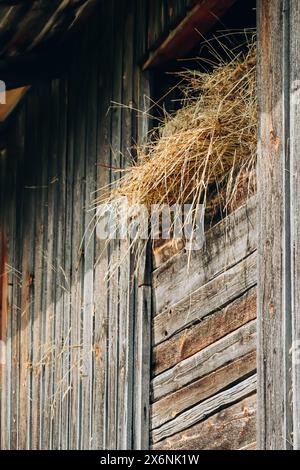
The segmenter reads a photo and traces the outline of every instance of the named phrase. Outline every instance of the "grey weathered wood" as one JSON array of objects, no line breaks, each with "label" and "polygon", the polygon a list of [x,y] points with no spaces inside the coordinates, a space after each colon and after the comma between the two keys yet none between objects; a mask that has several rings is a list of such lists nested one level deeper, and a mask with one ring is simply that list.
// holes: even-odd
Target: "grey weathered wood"
[{"label": "grey weathered wood", "polygon": [[[70,102],[71,109],[74,114],[73,135],[73,155],[74,161],[73,176],[72,199],[73,214],[72,221],[70,238],[72,250],[71,263],[71,269],[70,322],[71,327],[69,348],[71,385],[70,396],[71,403],[70,410],[70,447],[80,449],[81,431],[82,433],[81,422],[81,377],[82,355],[82,283],[83,261],[82,240],[84,233],[83,221],[84,201],[83,185],[84,171],[84,159],[81,158],[85,151],[86,125],[86,111],[85,107],[86,103],[81,97],[87,88],[87,70],[84,68],[81,76],[76,75],[76,66],[74,62],[72,65],[72,76],[71,81],[73,89],[73,94],[71,104]],[[82,41],[76,43],[82,55],[82,48],[86,38]],[[83,60],[84,66],[87,62]]]},{"label": "grey weathered wood", "polygon": [[136,346],[135,353],[136,357],[135,362],[134,400],[134,422],[133,445],[134,449],[141,450],[147,450],[149,447],[150,421],[150,392],[151,342],[151,312],[152,298],[151,286],[141,286],[138,290],[137,303],[138,301],[138,308],[136,314]]},{"label": "grey weathered wood", "polygon": [[240,208],[210,230],[206,234],[204,247],[201,250],[189,252],[180,252],[164,264],[154,272],[153,279],[155,310],[155,314],[157,315],[195,290],[222,272],[228,269],[253,252],[256,248],[256,198],[252,197],[246,205]]},{"label": "grey weathered wood", "polygon": [[203,420],[208,416],[216,412],[223,407],[228,406],[252,394],[256,391],[256,374],[224,391],[219,393],[199,404],[189,410],[184,412],[174,419],[166,423],[158,428],[153,430],[151,434],[152,438],[154,444],[172,435],[180,432],[191,427],[202,420]]},{"label": "grey weathered wood", "polygon": [[[93,54],[88,57],[87,68],[87,72],[90,77],[90,89],[89,98],[87,102],[86,141],[85,184],[85,200],[84,239],[84,275],[83,298],[83,327],[82,389],[82,427],[81,448],[89,450],[93,448],[93,433],[92,429],[93,413],[93,371],[94,349],[94,338],[93,325],[95,310],[94,302],[95,282],[94,276],[95,242],[94,220],[95,212],[90,209],[96,187],[96,169],[97,135],[97,96],[98,81],[97,66]],[[89,34],[89,41],[99,39],[97,34],[96,36],[92,27]]]},{"label": "grey weathered wood", "polygon": [[[110,253],[105,241],[99,240],[96,236],[95,257],[95,318],[94,345],[95,353],[93,391],[94,402],[93,449],[105,449],[108,445],[107,427],[109,394],[108,393],[108,370],[109,366],[108,343],[109,314],[108,310],[109,294],[109,283],[105,277],[108,271]],[[112,89],[111,77],[113,64],[112,55],[109,49],[105,47],[107,37],[112,37],[114,26],[113,16],[114,8],[114,1],[107,4],[102,4],[97,20],[107,15],[107,20],[103,26],[99,41],[100,55],[101,64],[98,63],[98,102],[97,145],[97,175],[96,182],[97,188],[106,187],[110,180],[110,173],[109,169],[110,163],[111,121],[111,117],[108,113],[111,99]],[[101,63],[106,63],[106,69],[102,68]]]},{"label": "grey weathered wood", "polygon": [[[38,147],[38,141],[36,135],[32,148],[32,152],[35,157],[35,163],[36,185],[39,189],[35,189],[35,217],[36,221],[35,232],[35,261],[33,277],[34,277],[34,296],[33,303],[32,332],[32,343],[36,345],[32,352],[31,396],[32,400],[35,396],[35,402],[32,408],[31,417],[32,421],[31,428],[31,447],[34,449],[40,449],[40,428],[44,410],[40,384],[41,378],[41,362],[44,348],[42,331],[43,329],[43,319],[41,314],[45,292],[44,287],[44,247],[46,236],[46,230],[47,226],[44,208],[47,200],[48,192],[48,168],[43,166],[42,171],[38,170],[40,159],[47,159],[47,153],[49,146],[47,145],[49,128],[48,123],[44,118],[40,123],[40,132],[42,133],[45,146],[41,154]],[[44,102],[48,103],[51,96],[51,91],[49,85],[42,88],[42,93],[34,97],[31,104],[37,113],[37,104],[40,99]],[[55,166],[57,156],[54,152],[51,162]],[[51,325],[54,317],[49,315],[47,320]],[[53,237],[51,241],[53,245]]]},{"label": "grey weathered wood", "polygon": [[[21,297],[19,314],[20,340],[20,366],[19,417],[19,427],[18,448],[23,449],[28,449],[31,444],[30,419],[31,413],[31,402],[30,395],[32,355],[32,332],[31,328],[34,308],[33,300],[34,296],[34,268],[35,254],[32,248],[32,241],[34,237],[35,226],[36,222],[35,217],[35,191],[29,188],[36,186],[36,179],[34,158],[32,158],[31,149],[32,140],[27,138],[25,141],[24,164],[24,189],[22,211],[22,230],[19,242],[24,239],[21,257],[23,277],[22,278]],[[27,103],[26,112],[26,127],[28,133],[29,123],[33,117],[34,110]],[[34,221],[30,218],[34,216]]]},{"label": "grey weathered wood", "polygon": [[159,442],[153,446],[153,450],[193,450],[197,451],[202,450],[235,450],[251,443],[255,440],[256,426],[255,413],[256,415],[256,395],[252,395],[236,404],[221,411],[215,414],[206,420],[190,428]]},{"label": "grey weathered wood", "polygon": [[256,351],[252,351],[246,355],[239,358],[229,363],[198,380],[186,386],[154,403],[151,408],[151,429],[156,428],[176,417],[186,410],[196,405],[211,396],[215,395],[223,389],[228,388],[230,385],[251,373],[256,369]]},{"label": "grey weathered wood", "polygon": [[[252,288],[243,295],[223,308],[220,306],[216,312],[208,315],[194,326],[191,326],[178,333],[166,341],[158,345],[153,348],[153,374],[157,375],[170,367],[192,355],[206,347],[252,320],[256,318],[256,289]],[[199,310],[203,307],[199,304]]]},{"label": "grey weathered wood", "polygon": [[[144,138],[150,125],[146,114],[150,94],[148,74],[142,76],[140,64],[146,52],[148,28],[148,2],[117,0],[113,2],[99,2],[99,10],[82,31],[80,38],[74,37],[73,49],[67,57],[66,76],[53,82],[37,83],[30,91],[11,121],[9,173],[15,175],[14,192],[6,177],[0,191],[4,198],[6,212],[1,211],[1,217],[9,213],[9,258],[13,267],[20,272],[20,279],[12,276],[9,356],[13,367],[1,401],[1,438],[9,448],[33,448],[54,449],[88,448],[99,449],[121,447],[147,448],[149,444],[149,405],[151,289],[149,285],[149,265],[143,267],[144,279],[139,288],[122,296],[119,280],[127,289],[132,268],[131,259],[121,277],[117,274],[110,284],[104,279],[113,253],[92,235],[90,245],[83,235],[93,212],[87,212],[91,192],[118,176],[110,168],[114,162],[112,148],[117,149],[117,163],[123,165],[128,146]],[[28,30],[20,40],[20,47],[24,49],[50,39],[53,26],[59,28],[57,2],[51,6],[54,17],[45,14],[41,28]],[[172,14],[168,12],[166,2],[161,2],[156,8],[157,35],[169,27],[169,17],[177,18],[185,12],[187,1],[177,0]],[[137,118],[132,110],[109,109],[112,100],[146,111]],[[82,8],[77,18],[81,21],[87,10]],[[37,187],[41,180],[46,193]],[[104,247],[104,257],[99,263],[99,256]],[[15,26],[18,22],[18,14],[13,14]],[[131,16],[121,14],[121,6]],[[11,37],[16,36],[14,29],[8,42],[12,45]],[[8,212],[11,198],[14,209]],[[1,26],[9,24],[1,18]]]},{"label": "grey weathered wood", "polygon": [[[54,273],[55,287],[51,287],[55,298],[55,329],[51,333],[51,326],[46,321],[45,344],[49,344],[49,340],[56,343],[56,351],[53,352],[52,363],[46,368],[45,377],[45,400],[44,405],[47,410],[44,422],[45,432],[40,446],[45,449],[49,441],[49,448],[62,448],[62,440],[67,438],[65,425],[64,412],[65,400],[67,400],[67,396],[63,399],[63,395],[59,393],[59,397],[57,405],[54,410],[50,409],[50,405],[53,401],[53,394],[57,386],[64,377],[63,370],[66,354],[61,355],[62,344],[65,344],[65,307],[68,311],[68,304],[64,303],[67,296],[65,290],[69,290],[68,279],[65,279],[66,267],[65,263],[66,245],[66,199],[67,175],[66,177],[67,165],[66,161],[67,155],[67,120],[66,111],[68,96],[66,81],[58,84],[52,84],[56,93],[53,97],[60,102],[56,106],[56,110],[59,114],[57,125],[59,128],[59,136],[57,154],[58,152],[56,174],[50,190],[54,191],[58,193],[56,199],[58,217],[56,226],[57,236],[54,266],[55,274],[51,268],[51,263],[48,255],[45,264],[49,264],[47,282],[51,285],[52,277]],[[50,234],[53,229],[54,221],[49,212],[49,219],[50,225],[48,229]],[[51,304],[46,309],[46,320],[48,316],[48,308],[51,315]]]},{"label": "grey weathered wood", "polygon": [[[123,450],[132,448],[132,433],[133,411],[132,393],[133,389],[133,370],[134,336],[133,332],[134,320],[134,311],[135,293],[132,283],[132,273],[134,268],[128,241],[120,241],[120,259],[124,260],[123,264],[120,270],[119,295],[120,302],[119,311],[119,370],[117,424],[118,429],[117,436],[117,448]],[[122,79],[122,86],[121,90],[122,96],[121,101],[125,108],[120,110],[122,117],[122,124],[120,154],[120,167],[128,167],[128,158],[131,154],[132,150],[134,128],[133,124],[134,113],[130,106],[133,100],[133,77],[134,45],[134,27],[135,5],[132,3],[127,5],[124,16],[119,9],[119,14],[123,16],[122,21],[124,25],[122,43],[123,70],[120,74]],[[118,60],[118,53],[115,58]]]},{"label": "grey weathered wood", "polygon": [[186,359],[153,379],[152,384],[152,395],[153,401],[157,401],[164,396],[175,391],[197,379],[198,379],[229,362],[254,350],[256,338],[256,321],[254,320],[241,328],[194,355]]},{"label": "grey weathered wood", "polygon": [[291,437],[291,413],[289,402],[290,365],[288,356],[291,345],[290,294],[291,275],[290,270],[290,203],[288,150],[289,132],[289,78],[288,37],[289,33],[288,6],[289,2],[259,0],[258,5],[258,79],[259,121],[258,168],[257,172],[258,186],[258,397],[258,448],[263,449],[285,449],[290,447]]},{"label": "grey weathered wood", "polygon": [[[117,449],[118,445],[118,395],[119,365],[118,349],[119,337],[119,318],[121,293],[120,286],[120,270],[118,265],[118,261],[120,254],[120,242],[117,238],[110,243],[110,253],[109,264],[110,264],[109,277],[108,331],[108,399],[107,422],[107,439],[106,448],[111,449]],[[123,46],[124,10],[124,5],[120,10],[122,20],[116,16],[112,37],[115,44],[112,59],[113,68],[110,77],[112,89],[111,100],[121,104],[122,98]],[[122,115],[120,107],[108,110],[111,120],[111,150],[109,163],[110,167],[118,168],[122,165],[120,152],[122,148]],[[110,175],[111,182],[117,181],[119,175],[115,172],[111,170]],[[115,1],[113,13],[115,16],[117,5]],[[117,36],[114,29],[118,29],[118,34]],[[127,270],[126,263],[124,269]]]},{"label": "grey weathered wood", "polygon": [[[149,449],[150,443],[150,389],[151,367],[151,331],[152,309],[151,266],[150,262],[152,254],[150,244],[144,252],[136,281],[136,293],[134,352],[133,365],[134,369],[133,380],[133,418],[132,445],[133,449],[141,450],[145,450]],[[135,58],[134,73],[133,96],[133,104],[139,111],[135,117],[135,138],[139,145],[143,145],[148,133],[150,121],[147,115],[147,111],[150,93],[150,83],[148,73],[141,75],[140,62],[141,58],[145,55],[147,39],[146,26],[148,21],[147,14],[147,6],[146,2],[136,2],[136,14],[140,19],[135,30]]]},{"label": "grey weathered wood", "polygon": [[[166,340],[183,329],[202,319],[210,313],[222,307],[231,301],[256,284],[256,253],[253,253],[247,258],[200,287],[187,296],[185,295],[180,299],[178,303],[172,304],[169,309],[158,315],[154,318],[153,325],[153,336],[154,346]],[[172,281],[176,284],[176,276],[174,276]]]}]

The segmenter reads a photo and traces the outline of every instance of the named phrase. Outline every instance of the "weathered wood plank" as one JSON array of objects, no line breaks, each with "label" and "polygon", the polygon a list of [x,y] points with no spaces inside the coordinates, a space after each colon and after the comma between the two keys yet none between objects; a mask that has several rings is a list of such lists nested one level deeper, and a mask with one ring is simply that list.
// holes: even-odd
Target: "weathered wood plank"
[{"label": "weathered wood plank", "polygon": [[[135,292],[132,283],[132,274],[134,268],[128,241],[120,241],[120,259],[124,260],[120,270],[119,293],[120,308],[119,311],[119,336],[118,340],[119,348],[119,369],[117,423],[118,428],[117,437],[117,448],[121,450],[125,450],[132,447],[132,434],[133,412],[132,400],[133,384],[133,370],[134,336],[133,332],[134,316]],[[122,53],[123,69],[120,75],[122,77],[121,102],[126,107],[121,110],[122,115],[120,157],[120,167],[128,167],[129,162],[128,157],[131,156],[134,139],[134,111],[132,110],[133,94],[133,75],[134,47],[135,3],[127,2],[124,15],[118,11],[123,16],[122,21],[124,25],[122,42],[123,41]]]},{"label": "weathered wood plank", "polygon": [[[11,316],[9,306],[9,270],[8,266],[9,260],[9,240],[10,220],[9,209],[12,209],[12,204],[6,204],[6,197],[7,191],[5,181],[7,177],[8,159],[7,151],[1,149],[0,172],[0,186],[2,190],[0,193],[0,449],[9,449],[10,432],[5,432],[7,427],[10,428],[10,391],[9,387],[10,383],[11,364],[10,359],[10,349],[8,344],[10,319]],[[1,403],[6,403],[6,408],[2,410]]]},{"label": "weathered wood plank", "polygon": [[74,127],[72,136],[74,148],[74,162],[73,183],[72,202],[73,210],[72,231],[70,240],[72,248],[71,305],[71,323],[70,364],[72,386],[71,389],[71,410],[70,433],[70,444],[71,448],[80,449],[82,432],[82,422],[81,403],[82,397],[81,393],[82,357],[83,359],[82,334],[83,315],[82,308],[82,295],[84,272],[84,253],[82,247],[82,242],[84,234],[84,224],[85,190],[84,186],[85,170],[85,159],[81,157],[86,154],[86,129],[87,115],[85,93],[87,93],[89,85],[86,64],[87,57],[86,52],[88,41],[88,37],[86,34],[82,40],[76,39],[77,53],[81,57],[82,71],[80,75],[76,74],[77,66],[75,60],[72,65],[73,96],[71,112],[74,113]]},{"label": "weathered wood plank", "polygon": [[32,112],[27,102],[26,113],[26,121],[25,125],[26,131],[24,163],[25,179],[22,209],[22,231],[19,235],[18,243],[22,243],[22,281],[20,309],[19,313],[20,355],[19,357],[20,363],[19,416],[19,429],[18,448],[25,450],[29,448],[31,444],[30,419],[30,409],[31,405],[30,394],[30,370],[32,358],[31,327],[31,323],[33,307],[34,281],[33,275],[34,265],[34,251],[32,245],[34,238],[35,221],[34,216],[34,189],[29,189],[35,186],[34,171],[33,162],[31,158],[32,145],[32,136],[28,132],[31,120],[33,119]]},{"label": "weathered wood plank", "polygon": [[[42,338],[43,320],[41,314],[45,293],[43,281],[44,277],[43,266],[44,268],[44,238],[46,237],[45,228],[45,213],[44,209],[47,201],[48,175],[48,168],[44,165],[40,168],[40,162],[47,159],[49,128],[49,121],[43,116],[40,120],[40,129],[41,137],[45,145],[41,153],[38,143],[38,136],[36,133],[31,145],[31,158],[34,160],[36,184],[37,188],[34,191],[34,196],[35,212],[34,216],[36,221],[34,238],[35,242],[35,259],[33,277],[34,281],[33,314],[31,319],[32,337],[31,343],[32,353],[32,363],[30,393],[31,402],[33,403],[31,417],[31,443],[30,447],[34,450],[40,448],[40,436],[41,420],[44,412],[40,386],[41,384],[41,376],[43,372],[43,357],[45,346],[42,342]],[[49,86],[42,86],[38,93],[32,94],[31,103],[31,107],[34,109],[35,115],[39,116],[41,108],[40,104],[49,103],[51,96]],[[47,318],[45,321],[52,322],[51,318]],[[55,162],[55,155],[53,159]],[[53,244],[53,238],[51,240]]]},{"label": "weathered wood plank", "polygon": [[257,176],[258,180],[258,331],[258,436],[257,440],[259,449],[285,449],[290,447],[291,435],[291,412],[289,408],[289,391],[287,387],[289,380],[289,371],[288,356],[291,345],[290,330],[290,260],[289,185],[290,171],[286,165],[288,161],[287,146],[289,139],[288,121],[289,117],[288,92],[289,85],[288,70],[288,40],[289,28],[287,16],[289,2],[260,0],[257,6],[258,20],[258,78],[259,121],[258,164]]},{"label": "weathered wood plank", "polygon": [[141,450],[146,450],[149,448],[150,420],[150,369],[151,361],[150,357],[151,351],[151,298],[152,294],[150,286],[141,286],[138,290],[138,295],[137,299],[138,305],[138,309],[136,313],[136,344],[135,353],[136,357],[135,362],[135,371],[134,392],[135,396],[134,403],[134,424],[133,445],[134,449]]},{"label": "weathered wood plank", "polygon": [[[47,410],[44,419],[44,428],[41,432],[43,441],[43,448],[48,449],[62,448],[63,439],[67,440],[66,431],[66,424],[64,408],[65,402],[68,398],[68,394],[64,397],[64,388],[69,379],[63,373],[67,352],[63,350],[67,343],[64,330],[65,324],[65,315],[68,311],[68,304],[65,304],[66,295],[70,287],[65,261],[66,247],[66,225],[67,165],[67,115],[66,111],[68,100],[68,90],[65,81],[52,83],[53,99],[57,101],[53,108],[57,114],[53,119],[58,127],[56,129],[54,121],[52,124],[58,133],[57,150],[57,166],[51,169],[51,179],[52,183],[49,188],[50,206],[54,212],[48,216],[48,230],[50,234],[55,229],[57,233],[56,243],[53,247],[53,267],[51,267],[51,246],[49,242],[46,264],[48,273],[46,281],[55,300],[55,319],[53,327],[46,321],[45,336],[45,344],[55,344],[56,348],[51,355],[50,363],[46,369],[45,376],[45,406]],[[46,320],[53,314],[53,308],[50,304],[46,308]],[[56,211],[58,217],[52,220]]]},{"label": "weathered wood plank", "polygon": [[[199,323],[180,332],[166,341],[154,347],[153,352],[153,374],[156,375],[171,367],[201,350],[250,321],[256,318],[256,289],[253,288],[245,294],[222,309],[221,306],[218,311],[206,317]],[[203,309],[201,303],[198,310]]]},{"label": "weathered wood plank", "polygon": [[251,397],[247,398],[232,406],[223,410],[204,421],[196,425],[173,436],[159,442],[153,446],[153,450],[194,450],[198,451],[203,450],[234,450],[247,445],[255,441],[256,425],[256,421],[255,417],[256,411],[256,395],[252,395]]},{"label": "weathered wood plank", "polygon": [[250,254],[256,249],[256,198],[252,197],[246,205],[240,208],[210,230],[206,235],[205,245],[201,250],[189,252],[182,252],[172,258],[153,273],[153,282],[155,309],[156,315],[173,305],[219,274],[230,268]]},{"label": "weathered wood plank", "polygon": [[193,9],[190,11],[175,29],[171,31],[169,35],[155,51],[151,53],[143,67],[144,70],[148,68],[161,65],[184,56],[194,48],[201,40],[201,34],[204,35],[233,4],[237,0],[202,0],[197,2]]},{"label": "weathered wood plank", "polygon": [[189,385],[169,395],[154,403],[151,408],[151,428],[154,429],[160,426],[166,422],[177,417],[181,413],[211,396],[216,394],[227,387],[234,382],[239,380],[252,372],[256,369],[256,352],[253,351],[248,354],[239,358]]},{"label": "weathered wood plank", "polygon": [[175,391],[213,371],[229,362],[234,360],[241,356],[245,355],[255,349],[256,333],[256,321],[254,320],[203,350],[188,358],[154,378],[152,382],[152,397],[153,401],[157,401],[164,396]]},{"label": "weathered wood plank", "polygon": [[174,419],[153,430],[151,436],[154,444],[168,437],[191,427],[208,416],[227,406],[228,406],[250,395],[256,391],[256,375],[254,375],[230,388],[217,394],[192,408],[182,413]]},{"label": "weathered wood plank", "polygon": [[167,340],[175,334],[199,321],[209,314],[221,308],[236,298],[255,285],[257,281],[256,264],[256,253],[254,253],[244,260],[193,292],[189,296],[185,297],[166,311],[155,317],[153,323],[153,341],[155,345]]},{"label": "weathered wood plank", "polygon": [[287,26],[290,37],[286,39],[286,48],[289,48],[290,58],[289,64],[290,68],[289,74],[285,79],[290,82],[286,84],[289,88],[290,96],[290,162],[289,171],[286,178],[290,178],[288,182],[291,186],[290,203],[291,241],[290,239],[291,255],[292,291],[291,293],[292,309],[292,353],[287,358],[287,367],[292,367],[292,383],[290,379],[287,385],[287,392],[292,395],[293,422],[293,435],[291,440],[295,450],[300,450],[300,353],[300,295],[299,291],[300,271],[299,262],[300,246],[299,242],[300,230],[300,218],[299,191],[300,187],[299,170],[299,151],[300,147],[299,132],[299,122],[300,116],[299,109],[300,67],[300,62],[299,58],[300,46],[300,37],[299,33],[300,19],[300,13],[299,2],[289,2],[290,14]]},{"label": "weathered wood plank", "polygon": [[[95,354],[93,391],[94,399],[93,448],[98,449],[104,449],[108,447],[107,423],[109,410],[107,401],[111,399],[108,387],[109,375],[109,353],[108,348],[110,319],[108,310],[109,298],[109,283],[105,277],[109,269],[110,253],[105,241],[96,238],[95,251],[95,317],[94,344]],[[114,28],[114,0],[106,4],[101,4],[98,21],[106,16],[99,42],[100,50],[98,68],[98,111],[97,134],[97,177],[96,182],[97,188],[106,187],[110,180],[110,174],[109,170],[110,162],[111,117],[108,113],[112,91],[112,80],[113,56],[110,50],[105,45],[108,37],[112,37]],[[106,66],[104,70],[102,66],[104,62]]]},{"label": "weathered wood plank", "polygon": [[[19,399],[20,381],[19,372],[20,334],[19,319],[21,294],[22,276],[21,256],[22,248],[17,235],[21,228],[21,203],[23,191],[18,189],[24,187],[24,174],[23,167],[25,148],[25,121],[26,115],[24,107],[18,116],[16,124],[16,128],[12,131],[10,149],[10,154],[16,157],[14,170],[16,182],[14,208],[15,206],[14,221],[14,225],[11,226],[12,232],[12,240],[14,247],[14,254],[11,260],[12,278],[12,303],[11,307],[12,323],[12,342],[11,361],[12,365],[11,374],[11,419],[10,427],[6,428],[11,431],[10,440],[10,449],[16,450],[18,446],[19,412]],[[2,404],[2,407],[6,405]]]},{"label": "weathered wood plank", "polygon": [[[120,301],[121,290],[120,289],[120,269],[118,265],[118,261],[120,256],[120,240],[117,239],[112,241],[110,245],[109,272],[109,293],[108,316],[109,321],[108,328],[108,386],[107,433],[107,440],[106,447],[109,449],[118,449],[118,386],[120,370],[119,369],[119,350],[118,346],[119,338],[119,323]],[[119,13],[115,17],[113,33],[111,37],[114,42],[114,47],[112,61],[112,70],[110,78],[112,89],[111,101],[118,103],[122,102],[123,45],[124,19],[125,4],[119,4],[115,1],[114,12],[120,7]],[[120,107],[114,107],[108,110],[111,120],[111,148],[109,166],[111,168],[110,177],[110,181],[113,182],[117,180],[120,175],[113,171],[111,167],[120,168],[122,164],[122,159],[120,154],[122,150],[122,113]],[[127,270],[127,266],[123,269]]]}]

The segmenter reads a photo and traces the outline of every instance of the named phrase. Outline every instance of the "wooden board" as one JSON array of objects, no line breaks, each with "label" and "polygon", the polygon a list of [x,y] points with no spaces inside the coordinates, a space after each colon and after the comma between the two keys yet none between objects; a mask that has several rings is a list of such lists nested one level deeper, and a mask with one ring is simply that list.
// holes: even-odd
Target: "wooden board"
[{"label": "wooden board", "polygon": [[209,416],[221,409],[241,400],[256,391],[256,375],[254,375],[221,392],[216,394],[210,398],[188,410],[182,413],[177,417],[172,420],[153,430],[151,436],[154,444],[172,435],[177,434],[185,429],[188,429],[200,421],[205,420]]},{"label": "wooden board", "polygon": [[[166,341],[158,345],[153,348],[153,374],[157,375],[208,346],[248,322],[256,318],[256,289],[253,288],[245,294],[222,309],[221,306],[214,314],[210,314],[197,324],[178,333]],[[199,310],[203,307],[199,304]]]},{"label": "wooden board", "polygon": [[167,37],[149,56],[143,67],[144,70],[150,67],[158,66],[179,58],[183,57],[195,47],[201,40],[203,36],[222,16],[237,0],[198,0],[196,4],[182,21],[171,31]]},{"label": "wooden board", "polygon": [[[288,356],[286,368],[290,368],[292,364],[292,379],[288,374],[286,390],[289,395],[293,394],[292,404],[290,404],[289,419],[292,408],[293,414],[293,432],[291,441],[295,450],[300,450],[300,369],[299,365],[300,351],[300,319],[299,315],[300,301],[299,287],[300,277],[299,261],[300,249],[299,237],[300,235],[300,212],[299,197],[300,191],[299,170],[299,151],[300,147],[299,132],[299,100],[300,66],[299,54],[300,40],[299,30],[300,22],[300,11],[298,2],[291,2],[289,16],[286,27],[287,33],[286,53],[290,55],[288,63],[290,67],[289,74],[285,79],[287,88],[290,92],[290,124],[290,160],[288,169],[290,170],[288,184],[290,184],[290,216],[289,220],[291,225],[290,241],[291,255],[291,318],[292,328],[287,330],[288,340],[292,340],[292,353]],[[288,432],[292,431],[290,421],[289,426]],[[287,282],[290,279],[287,274]]]},{"label": "wooden board", "polygon": [[204,376],[229,362],[254,350],[256,338],[256,321],[254,320],[247,324],[201,351],[186,359],[154,378],[152,382],[152,400],[156,401],[163,397]]},{"label": "wooden board", "polygon": [[193,450],[197,451],[204,450],[235,450],[253,443],[255,441],[256,429],[256,421],[255,417],[256,411],[256,396],[252,395],[236,404],[221,411],[212,416],[203,422],[196,425],[173,436],[159,442],[153,446],[153,450]]},{"label": "wooden board", "polygon": [[194,406],[211,396],[215,395],[223,389],[227,388],[234,383],[252,372],[256,369],[256,351],[252,351],[246,355],[242,356],[194,382],[169,395],[154,403],[151,408],[151,428],[154,429],[160,426],[166,422],[177,417],[181,412]]},{"label": "wooden board", "polygon": [[256,248],[256,200],[254,196],[247,204],[239,209],[214,227],[206,233],[205,243],[204,247],[200,250],[189,252],[182,251],[169,260],[153,273],[154,302],[155,314],[157,315],[182,299],[215,277],[233,266],[253,252]]}]

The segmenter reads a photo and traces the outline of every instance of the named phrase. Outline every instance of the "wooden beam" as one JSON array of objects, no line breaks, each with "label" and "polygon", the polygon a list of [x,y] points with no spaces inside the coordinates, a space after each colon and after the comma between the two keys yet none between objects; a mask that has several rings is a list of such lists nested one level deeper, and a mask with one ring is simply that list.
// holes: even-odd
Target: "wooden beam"
[{"label": "wooden beam", "polygon": [[[219,274],[228,270],[256,250],[256,199],[255,196],[248,201],[246,205],[241,207],[206,233],[205,240],[205,244],[202,249],[189,252],[182,251],[169,260],[153,273],[154,300],[155,302],[155,316],[160,314],[190,295],[203,285],[207,283]],[[173,273],[177,273],[175,281]]]},{"label": "wooden beam", "polygon": [[252,321],[190,357],[182,361],[153,379],[152,384],[152,398],[153,402],[160,400],[161,398],[174,392],[194,381],[201,378],[215,370],[236,359],[251,352],[255,349],[256,339],[256,319]]},{"label": "wooden beam", "polygon": [[[290,169],[288,144],[290,139],[289,122],[290,111],[289,106],[289,37],[290,33],[289,16],[289,2],[278,0],[259,0],[257,5],[258,19],[258,85],[259,119],[258,168],[257,172],[258,186],[258,416],[257,420],[258,444],[259,449],[276,450],[289,449],[292,445],[292,413],[290,402],[292,394],[291,379],[291,364],[289,352],[292,346],[291,329],[291,290],[292,276],[290,262],[291,250],[290,227],[291,223],[290,202]],[[299,65],[299,54],[294,59]],[[300,20],[294,34],[299,30]]]},{"label": "wooden beam", "polygon": [[236,0],[198,0],[196,5],[192,9],[176,28],[171,31],[168,36],[156,50],[151,52],[143,67],[144,70],[151,67],[155,67],[182,57],[194,48],[200,40],[202,35],[211,29],[211,28],[226,11],[234,4]]}]

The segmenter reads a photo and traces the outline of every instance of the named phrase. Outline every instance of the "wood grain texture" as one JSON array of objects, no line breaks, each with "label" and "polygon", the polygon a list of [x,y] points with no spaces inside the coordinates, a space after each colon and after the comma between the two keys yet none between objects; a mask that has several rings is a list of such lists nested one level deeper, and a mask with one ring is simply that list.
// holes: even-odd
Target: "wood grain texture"
[{"label": "wood grain texture", "polygon": [[256,282],[256,254],[254,253],[240,263],[214,279],[197,290],[187,297],[173,306],[167,311],[154,318],[153,325],[153,339],[154,345],[162,343],[184,329],[200,321],[211,313],[220,309],[231,302],[246,291],[254,286]]},{"label": "wood grain texture", "polygon": [[229,362],[254,350],[256,338],[256,321],[254,320],[247,324],[201,351],[186,359],[154,378],[152,382],[152,398],[153,402],[158,400],[163,397],[204,376]]},{"label": "wood grain texture", "polygon": [[176,27],[171,31],[167,37],[149,56],[144,64],[143,69],[145,70],[151,67],[156,67],[160,65],[165,65],[172,60],[182,58],[195,47],[201,39],[201,35],[205,35],[209,30],[235,2],[236,0],[203,0],[195,2],[196,4]]},{"label": "wood grain texture", "polygon": [[154,303],[155,315],[158,315],[215,277],[233,266],[253,252],[256,248],[256,200],[254,196],[246,205],[240,208],[210,230],[206,233],[205,244],[201,250],[189,252],[183,251],[173,257],[153,273]]},{"label": "wood grain texture", "polygon": [[249,445],[255,441],[256,427],[256,395],[252,395],[236,404],[217,413],[201,423],[199,423],[173,436],[163,440],[152,446],[153,450],[193,450],[197,451],[202,450],[234,450]]},{"label": "wood grain texture", "polygon": [[253,351],[248,354],[237,359],[212,372],[200,379],[186,386],[154,403],[151,408],[151,428],[154,429],[160,426],[166,422],[177,417],[181,413],[185,410],[191,408],[209,397],[214,395],[252,372],[256,369],[256,351]]},{"label": "wood grain texture", "polygon": [[290,199],[289,180],[290,176],[288,151],[289,131],[289,41],[290,28],[288,22],[288,2],[260,0],[257,5],[258,19],[258,85],[259,117],[258,168],[257,172],[258,184],[258,356],[258,436],[257,441],[259,449],[286,449],[290,447],[292,427],[291,410],[289,405],[290,383],[289,351],[291,347],[291,298],[290,245]]},{"label": "wood grain texture", "polygon": [[252,394],[256,391],[256,375],[254,375],[241,382],[209,398],[203,402],[182,413],[177,417],[170,421],[153,430],[151,436],[154,444],[168,437],[191,427],[197,423],[205,419],[212,414],[223,408],[241,400],[242,399]]},{"label": "wood grain texture", "polygon": [[293,446],[295,450],[300,450],[300,363],[299,359],[300,343],[300,298],[299,289],[300,273],[299,262],[300,246],[299,242],[300,230],[300,213],[299,196],[300,192],[299,167],[299,152],[300,148],[299,131],[299,121],[300,117],[299,108],[300,70],[300,61],[299,57],[300,49],[300,37],[299,33],[300,19],[300,10],[298,2],[290,2],[288,13],[289,15],[287,28],[289,35],[286,39],[287,42],[286,47],[290,56],[289,64],[290,68],[287,80],[289,80],[289,92],[290,120],[289,125],[290,129],[290,148],[289,177],[288,184],[290,184],[290,210],[291,236],[290,244],[291,250],[291,296],[292,350],[292,354],[288,355],[287,367],[292,367],[292,379],[288,382],[287,387],[289,394],[290,405],[293,411]]}]

